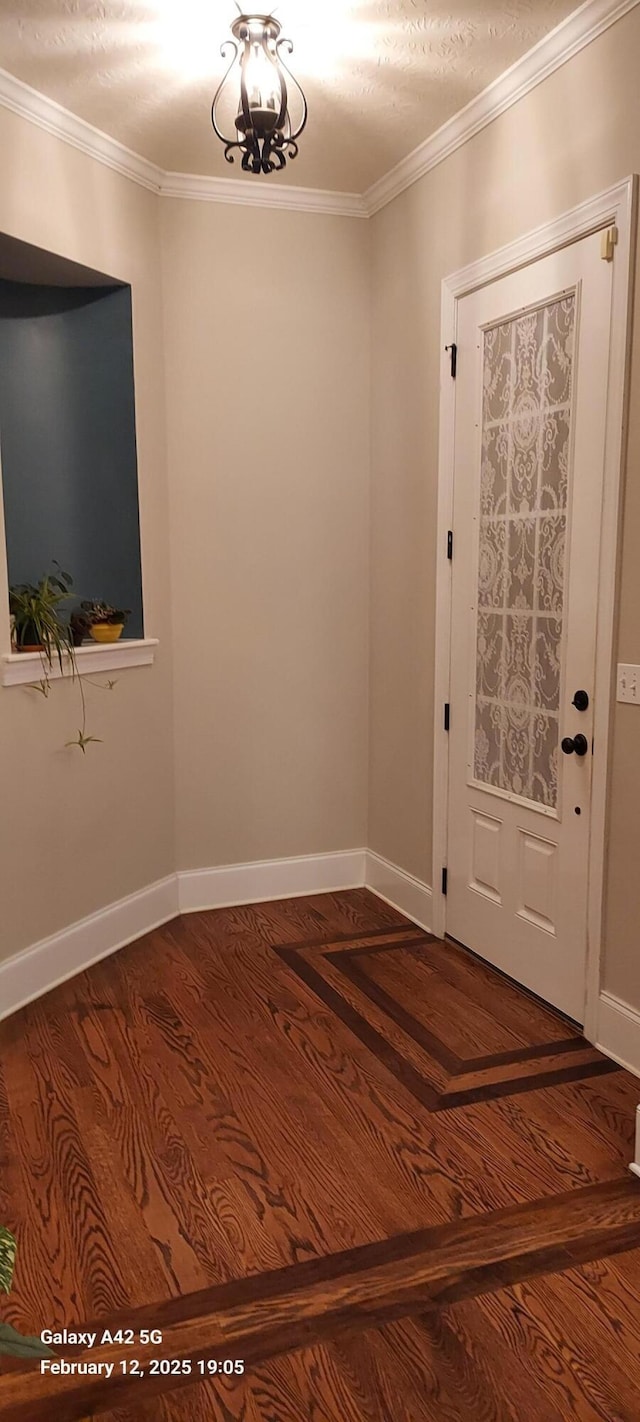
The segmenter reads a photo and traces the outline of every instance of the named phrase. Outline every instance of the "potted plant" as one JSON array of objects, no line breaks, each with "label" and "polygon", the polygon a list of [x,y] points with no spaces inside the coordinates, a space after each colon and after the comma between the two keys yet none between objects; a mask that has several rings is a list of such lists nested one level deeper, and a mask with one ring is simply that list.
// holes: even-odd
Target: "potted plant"
[{"label": "potted plant", "polygon": [[[46,574],[37,584],[12,585],[9,591],[13,643],[19,652],[39,652],[42,670],[41,678],[32,688],[48,698],[51,686],[49,674],[55,655],[62,673],[68,669],[77,686],[81,705],[82,722],[74,740],[67,742],[66,746],[77,746],[84,754],[88,745],[99,739],[87,733],[86,699],[82,678],[79,674],[76,650],[87,631],[92,631],[95,612],[99,609],[101,615],[124,618],[126,614],[120,613],[104,604],[84,603],[65,620],[61,615],[61,604],[71,597],[73,578],[54,563],[55,572]],[[95,640],[115,640],[122,630],[122,624],[114,635]],[[116,682],[109,681],[104,689],[112,690]]]},{"label": "potted plant", "polygon": [[67,652],[72,644],[69,625],[60,618],[60,605],[71,596],[72,577],[56,566],[56,571],[45,575],[37,584],[21,584],[10,587],[10,610],[13,620],[13,632],[16,649],[21,652],[39,651],[51,666],[54,654],[62,666],[63,654]]},{"label": "potted plant", "polygon": [[88,600],[81,603],[81,610],[88,619],[90,635],[96,641],[102,643],[111,643],[119,639],[123,631],[127,618],[130,614],[130,610],[116,608],[109,604],[101,601]]},{"label": "potted plant", "polygon": [[[33,1359],[50,1358],[54,1356],[51,1350],[42,1343],[39,1337],[25,1337],[18,1333],[11,1325],[0,1320],[0,1355],[24,1359]],[[0,1292],[10,1293],[13,1276],[16,1252],[16,1240],[7,1228],[0,1226]]]},{"label": "potted plant", "polygon": [[70,614],[69,623],[73,645],[76,648],[82,645],[85,638],[89,636],[91,624],[88,614],[80,608],[74,608]]}]

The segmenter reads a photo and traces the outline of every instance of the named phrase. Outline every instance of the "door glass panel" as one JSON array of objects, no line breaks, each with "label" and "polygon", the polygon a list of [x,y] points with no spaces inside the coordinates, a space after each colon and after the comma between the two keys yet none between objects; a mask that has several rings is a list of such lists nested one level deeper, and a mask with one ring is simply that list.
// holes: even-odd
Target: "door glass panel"
[{"label": "door glass panel", "polygon": [[476,657],[475,780],[551,808],[557,806],[560,681],[564,602],[564,556],[568,492],[576,302],[575,293],[494,327],[484,332],[481,500]]}]

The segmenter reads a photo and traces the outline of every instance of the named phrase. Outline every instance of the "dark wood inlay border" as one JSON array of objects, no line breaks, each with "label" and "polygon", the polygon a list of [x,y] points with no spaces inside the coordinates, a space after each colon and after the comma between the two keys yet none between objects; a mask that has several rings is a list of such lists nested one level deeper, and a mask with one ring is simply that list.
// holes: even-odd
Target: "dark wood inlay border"
[{"label": "dark wood inlay border", "polygon": [[[409,952],[439,941],[434,936],[417,929],[415,933],[421,935],[406,939],[406,932],[404,940],[394,941],[372,945],[359,943],[355,946],[342,948],[339,953],[341,959],[357,958],[402,948]],[[329,950],[333,947],[332,943],[323,945],[304,945],[308,947],[323,946],[323,956],[329,956]]]},{"label": "dark wood inlay border", "polygon": [[[324,1003],[417,1101],[431,1113],[455,1109],[480,1102],[518,1094],[623,1070],[618,1063],[598,1054],[593,1062],[560,1066],[554,1072],[544,1071],[479,1085],[457,1091],[440,1091],[427,1082],[418,1070],[331,984],[326,981],[313,965],[293,947],[285,945],[272,949],[280,958]],[[321,953],[386,1013],[386,1002],[392,1007],[388,1015],[405,1030],[453,1076],[472,1070],[536,1060],[555,1054],[556,1044],[535,1044],[514,1054],[500,1054],[497,1063],[493,1057],[473,1059],[469,1064],[456,1056],[360,970],[349,953],[347,962],[341,963],[343,953]],[[590,1044],[579,1036],[557,1045],[558,1053],[589,1049]]]},{"label": "dark wood inlay border", "polygon": [[[640,1187],[637,1181],[626,1178],[427,1229],[261,1275],[238,1280],[132,1311],[126,1324],[134,1329],[161,1328],[163,1347],[137,1346],[135,1351],[146,1374],[141,1379],[115,1374],[110,1380],[75,1375],[52,1377],[28,1366],[0,1377],[0,1420],[8,1422],[77,1422],[81,1418],[193,1384],[193,1377],[160,1377],[149,1374],[150,1359],[160,1355],[167,1359],[242,1358],[247,1366],[344,1334],[374,1327],[547,1273],[555,1272],[640,1246]],[[63,1355],[77,1362],[112,1362],[118,1348],[66,1349]],[[122,1326],[122,1320],[104,1318],[86,1329]]]},{"label": "dark wood inlay border", "polygon": [[428,1054],[434,1057],[447,1071],[454,1072],[459,1071],[461,1064],[459,1057],[406,1009],[395,1001],[385,989],[367,975],[353,955],[349,955],[349,961],[342,963],[340,954],[331,953],[323,955],[364,995],[377,1006]]},{"label": "dark wood inlay border", "polygon": [[455,1109],[479,1101],[486,1101],[590,1078],[603,1076],[620,1070],[619,1064],[604,1057],[598,1060],[568,1067],[562,1067],[557,1070],[520,1078],[490,1083],[478,1088],[473,1088],[449,1093],[445,1091],[439,1098],[437,1110]]},{"label": "dark wood inlay border", "polygon": [[[385,989],[367,975],[355,959],[368,956],[369,950],[365,948],[346,953],[323,953],[325,957],[366,996],[376,1005],[425,1051],[433,1056],[445,1069],[458,1073],[506,1066],[585,1049],[585,1039],[580,1035],[534,1046],[526,1046],[508,1051],[469,1058],[461,1058],[402,1006],[395,1001]],[[384,952],[406,946],[402,944],[384,945]]]},{"label": "dark wood inlay border", "polygon": [[431,1112],[438,1110],[439,1095],[384,1037],[370,1023],[365,1020],[337,990],[327,983],[312,965],[287,948],[275,948],[278,955],[349,1029],[419,1102]]},{"label": "dark wood inlay border", "polygon": [[508,1052],[498,1053],[465,1060],[463,1064],[465,1071],[479,1070],[511,1065],[576,1051],[584,1051],[585,1047],[589,1045],[580,1034],[575,1036],[534,1046],[524,1047]]},{"label": "dark wood inlay border", "polygon": [[419,946],[422,940],[434,941],[433,935],[428,935],[417,925],[414,930],[409,922],[401,924],[369,929],[358,930],[342,933],[330,932],[321,937],[282,944],[272,945],[275,950],[280,947],[285,947],[292,951],[300,951],[316,948],[331,949],[334,945],[344,943],[362,943],[362,947],[355,947],[353,952],[370,951],[366,944],[366,940],[383,938],[393,940],[389,946],[397,946],[395,939],[399,936],[405,939],[407,947]]},{"label": "dark wood inlay border", "polygon": [[438,941],[431,935],[422,934],[421,937],[388,942],[382,942],[374,945],[362,944],[352,947],[345,947],[334,954],[329,951],[333,945],[325,945],[322,951],[322,956],[332,956],[339,957],[342,961],[363,956],[367,957],[393,951],[399,949],[410,951]]}]

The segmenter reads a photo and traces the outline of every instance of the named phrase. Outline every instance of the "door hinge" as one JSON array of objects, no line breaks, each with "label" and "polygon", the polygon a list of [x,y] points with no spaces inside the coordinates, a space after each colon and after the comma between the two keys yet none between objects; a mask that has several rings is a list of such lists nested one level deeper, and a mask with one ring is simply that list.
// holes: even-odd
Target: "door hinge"
[{"label": "door hinge", "polygon": [[452,344],[445,346],[445,351],[450,353],[451,373],[451,378],[456,379],[457,371],[457,360],[458,348],[456,343],[452,343]]},{"label": "door hinge", "polygon": [[443,867],[442,872],[442,894],[447,897],[448,885],[448,869],[445,867]]},{"label": "door hinge", "polygon": [[453,531],[449,529],[447,536],[447,556],[448,560],[452,560],[453,556]]},{"label": "door hinge", "polygon": [[450,703],[445,703],[444,710],[444,730],[449,733],[450,727]]},{"label": "door hinge", "polygon": [[614,225],[602,232],[601,241],[601,256],[603,261],[612,262],[614,258],[615,248],[618,242],[619,235],[617,227]]}]

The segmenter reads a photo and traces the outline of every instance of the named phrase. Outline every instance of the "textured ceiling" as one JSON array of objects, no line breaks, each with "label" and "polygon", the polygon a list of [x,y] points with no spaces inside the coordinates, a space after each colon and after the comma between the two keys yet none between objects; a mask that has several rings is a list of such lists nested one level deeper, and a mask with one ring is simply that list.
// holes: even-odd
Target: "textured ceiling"
[{"label": "textured ceiling", "polygon": [[[246,182],[288,182],[314,187],[362,193],[576,8],[575,0],[379,0],[284,0],[274,10],[296,47],[290,64],[308,94],[310,116],[298,158],[280,179],[247,177]],[[218,51],[236,11],[232,0],[0,0],[0,66],[168,171],[240,177],[239,165],[229,166],[209,124],[210,99],[225,68]]]}]

